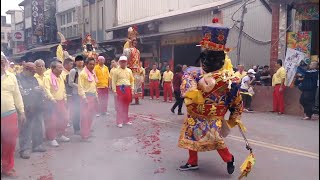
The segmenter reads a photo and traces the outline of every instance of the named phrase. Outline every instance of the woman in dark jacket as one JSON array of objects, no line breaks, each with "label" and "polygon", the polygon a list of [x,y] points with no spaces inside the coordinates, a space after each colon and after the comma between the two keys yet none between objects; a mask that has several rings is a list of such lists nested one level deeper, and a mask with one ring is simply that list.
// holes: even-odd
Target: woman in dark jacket
[{"label": "woman in dark jacket", "polygon": [[182,65],[178,64],[175,68],[175,73],[173,79],[173,83],[174,93],[176,101],[174,105],[172,106],[171,111],[172,113],[176,113],[175,112],[176,107],[178,107],[178,115],[183,115],[182,111],[182,107],[184,99],[184,98],[181,97],[181,93],[180,88],[182,81],[183,72],[182,71]]},{"label": "woman in dark jacket", "polygon": [[316,70],[318,63],[316,62],[312,62],[309,67],[309,70],[304,70],[299,67],[300,68],[298,68],[301,73],[298,77],[296,81],[296,83],[302,92],[300,99],[300,104],[303,106],[304,110],[305,116],[302,120],[311,120],[311,118],[313,114],[313,108],[315,104],[315,99],[317,87],[318,73],[319,73],[317,69]]}]

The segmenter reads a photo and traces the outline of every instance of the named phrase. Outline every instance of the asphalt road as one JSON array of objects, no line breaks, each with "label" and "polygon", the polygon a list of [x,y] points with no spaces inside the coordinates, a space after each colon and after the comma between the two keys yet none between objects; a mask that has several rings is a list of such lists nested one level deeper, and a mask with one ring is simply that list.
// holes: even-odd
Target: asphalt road
[{"label": "asphalt road", "polygon": [[[19,175],[19,180],[121,180],[195,180],[207,180],[237,179],[240,172],[239,167],[249,153],[246,149],[238,129],[233,129],[230,135],[225,139],[231,153],[235,156],[236,170],[233,175],[227,175],[226,165],[220,158],[216,151],[200,153],[199,158],[200,169],[196,171],[181,172],[176,169],[181,165],[185,163],[188,157],[188,152],[177,147],[177,142],[183,117],[172,114],[169,110],[172,104],[159,101],[143,100],[141,105],[130,105],[130,116],[134,119],[134,124],[120,129],[115,126],[115,112],[113,106],[113,97],[109,97],[110,114],[96,119],[93,126],[94,132],[90,142],[81,142],[79,136],[71,135],[71,142],[62,144],[57,148],[48,147],[47,153],[33,153],[29,160],[20,159],[17,155],[15,168]],[[284,115],[280,116],[269,113],[255,113],[244,114],[242,118],[248,130],[246,135],[250,142],[256,157],[256,164],[247,179],[252,180],[319,180],[319,121],[304,121],[299,117]]]}]

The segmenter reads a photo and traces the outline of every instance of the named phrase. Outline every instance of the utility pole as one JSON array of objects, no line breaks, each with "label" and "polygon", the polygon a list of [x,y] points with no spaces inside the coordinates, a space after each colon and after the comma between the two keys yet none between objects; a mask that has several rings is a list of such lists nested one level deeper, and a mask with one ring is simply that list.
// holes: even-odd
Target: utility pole
[{"label": "utility pole", "polygon": [[249,0],[245,0],[245,2],[242,8],[242,11],[240,24],[240,28],[239,28],[240,30],[238,38],[237,49],[237,65],[241,64],[240,63],[241,47],[242,34],[243,34],[244,21],[242,20],[244,20],[244,16],[247,11],[247,10],[246,6]]}]

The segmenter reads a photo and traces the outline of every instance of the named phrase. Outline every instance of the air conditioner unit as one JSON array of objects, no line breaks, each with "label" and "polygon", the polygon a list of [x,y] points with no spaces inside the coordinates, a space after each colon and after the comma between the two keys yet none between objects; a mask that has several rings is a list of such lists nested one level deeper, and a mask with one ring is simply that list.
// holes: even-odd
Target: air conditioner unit
[{"label": "air conditioner unit", "polygon": [[158,25],[155,23],[149,23],[147,26],[149,31],[155,32],[158,31]]},{"label": "air conditioner unit", "polygon": [[147,24],[149,25],[147,26],[150,31],[154,30],[155,29],[155,25],[153,23],[149,23],[151,24]]}]

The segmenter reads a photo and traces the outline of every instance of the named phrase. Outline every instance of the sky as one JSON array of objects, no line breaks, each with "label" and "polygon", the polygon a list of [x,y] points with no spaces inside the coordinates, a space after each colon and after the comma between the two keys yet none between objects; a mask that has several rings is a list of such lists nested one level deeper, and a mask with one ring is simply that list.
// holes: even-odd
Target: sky
[{"label": "sky", "polygon": [[6,15],[6,12],[6,11],[11,10],[17,10],[22,9],[17,5],[23,1],[24,0],[1,0],[1,16],[5,15],[7,16],[7,22],[10,23],[11,21],[10,16]]}]

